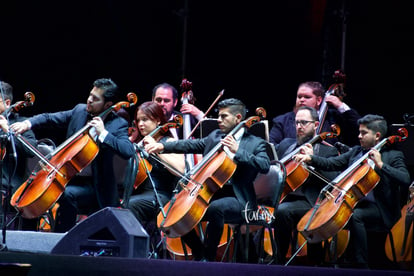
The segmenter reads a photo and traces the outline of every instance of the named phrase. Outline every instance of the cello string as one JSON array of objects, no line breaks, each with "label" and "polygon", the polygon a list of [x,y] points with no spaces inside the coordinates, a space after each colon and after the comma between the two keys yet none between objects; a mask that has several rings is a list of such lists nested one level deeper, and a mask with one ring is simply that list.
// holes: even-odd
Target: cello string
[{"label": "cello string", "polygon": [[[202,186],[202,184],[198,182],[177,170],[177,169],[167,162],[161,159],[158,155],[152,154],[148,155],[153,159],[159,163],[163,165],[183,179],[191,183]],[[189,184],[184,185],[180,180],[180,185],[183,189],[187,189],[185,186]]]},{"label": "cello string", "polygon": [[[330,182],[327,178],[322,175],[309,167],[310,166],[303,165],[306,170],[323,181],[330,187],[340,192],[345,192],[345,191],[345,189],[343,189]],[[329,191],[324,191],[324,192],[329,194],[329,196],[333,196],[332,195]],[[345,197],[346,196],[351,198],[351,196],[346,193],[345,193]]]},{"label": "cello string", "polygon": [[44,168],[41,163],[42,161],[54,171],[62,177],[64,177],[64,176],[56,167],[52,165],[46,157],[35,147],[28,142],[22,135],[13,133],[11,134],[15,135],[18,140],[24,145],[41,160],[38,162],[41,167]]}]

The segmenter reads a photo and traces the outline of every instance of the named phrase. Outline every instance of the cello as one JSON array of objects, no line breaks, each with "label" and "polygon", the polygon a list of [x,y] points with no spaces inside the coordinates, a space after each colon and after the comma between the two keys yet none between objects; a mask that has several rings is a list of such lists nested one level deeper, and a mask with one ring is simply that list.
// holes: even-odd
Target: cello
[{"label": "cello", "polygon": [[[150,164],[146,159],[141,157],[139,153],[142,146],[142,142],[136,144],[136,155],[138,166],[138,168],[134,183],[133,188],[136,189],[143,183],[148,176],[147,173],[147,168],[150,172],[152,168],[151,162]],[[182,115],[176,115],[173,122],[168,122],[161,126],[159,126],[149,133],[148,136],[150,136],[157,140],[168,132],[170,128],[178,128],[182,126],[183,120]]]},{"label": "cello", "polygon": [[403,207],[401,211],[401,218],[397,222],[391,229],[391,233],[393,238],[393,244],[391,243],[391,239],[390,234],[387,235],[385,243],[385,252],[388,259],[393,261],[394,259],[392,248],[393,245],[395,249],[395,261],[400,264],[409,266],[408,264],[412,262],[413,250],[413,239],[414,235],[413,231],[414,215],[414,184],[411,184],[409,190],[408,202]]},{"label": "cello", "polygon": [[35,99],[35,95],[31,92],[26,92],[24,95],[24,99],[23,101],[19,101],[15,103],[8,108],[6,112],[7,116],[11,114],[12,112],[14,113],[18,113],[22,108],[33,106]]},{"label": "cello", "polygon": [[[11,113],[18,113],[22,108],[33,106],[35,99],[35,95],[31,92],[26,92],[24,95],[24,99],[23,101],[19,101],[10,106],[5,112],[5,117],[8,118]],[[0,152],[0,158],[2,159],[4,158],[6,153],[6,149],[5,147],[1,147]]]},{"label": "cello", "polygon": [[[353,209],[360,200],[373,190],[380,180],[378,175],[368,162],[369,151],[361,157],[326,186],[332,188],[331,191],[326,191],[326,188],[322,189],[321,196],[326,195],[323,199],[319,198],[315,206],[302,217],[297,226],[297,230],[305,237],[308,242],[315,243],[320,242],[333,236],[343,229],[353,213]],[[399,135],[395,135],[385,138],[373,147],[373,149],[380,150],[383,146],[406,140],[408,133],[405,128],[399,128]]]},{"label": "cello", "polygon": [[[299,147],[281,159],[280,162],[283,163],[286,169],[286,183],[282,192],[279,202],[281,203],[287,195],[297,189],[305,182],[309,175],[309,171],[304,165],[299,163],[294,160],[293,156],[300,152],[301,147]],[[331,125],[332,132],[324,132],[317,135],[312,138],[308,143],[312,145],[322,140],[330,138],[334,138],[340,135],[340,128],[335,125]]]},{"label": "cello", "polygon": [[[64,191],[67,183],[78,173],[80,172],[92,162],[98,153],[99,149],[97,144],[91,135],[89,130],[93,127],[86,125],[74,134],[47,156],[38,156],[42,159],[39,162],[41,170],[34,170],[28,180],[21,185],[12,196],[10,204],[16,208],[22,217],[27,218],[35,218],[40,216],[50,209],[53,204],[57,201]],[[137,96],[133,93],[127,93],[128,102],[124,101],[119,102],[110,107],[98,116],[103,118],[113,111],[117,111],[121,108],[126,108],[136,104],[137,100]]]},{"label": "cello", "polygon": [[[236,165],[233,161],[227,154],[220,142],[189,172],[191,181],[181,180],[179,182],[183,189],[173,197],[171,201],[164,206],[166,217],[159,213],[157,219],[157,224],[168,237],[176,238],[184,235],[196,226],[201,220],[208,207],[210,201],[216,191],[222,188],[225,183],[230,179],[236,169]],[[261,117],[265,117],[265,112],[263,108],[258,108],[256,111],[257,116],[253,116],[241,122],[226,135],[236,135],[244,127],[250,127],[255,123],[259,122]]]}]

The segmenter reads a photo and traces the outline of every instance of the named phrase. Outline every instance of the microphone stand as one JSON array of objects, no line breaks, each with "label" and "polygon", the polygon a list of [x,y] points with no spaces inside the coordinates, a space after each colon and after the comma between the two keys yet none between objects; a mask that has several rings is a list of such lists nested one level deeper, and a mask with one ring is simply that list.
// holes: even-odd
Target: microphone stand
[{"label": "microphone stand", "polygon": [[[8,205],[10,198],[12,190],[11,186],[12,186],[11,180],[16,172],[17,162],[17,154],[13,135],[9,132],[8,134],[2,135],[0,143],[1,143],[1,153],[4,153],[7,147],[8,137],[10,141],[10,147],[11,151],[8,155],[12,157],[9,161],[10,162],[14,161],[13,166],[9,166],[10,170],[6,189],[4,189],[3,176],[3,166],[4,160],[3,156],[0,157],[1,161],[0,165],[0,188],[2,204],[3,215],[2,236],[2,240],[0,246],[0,251],[7,251],[6,238],[7,222],[6,224],[7,219]],[[5,106],[5,99],[3,86],[3,82],[0,80],[0,93],[4,108]],[[9,122],[8,112],[6,110],[5,115],[7,122]]]},{"label": "microphone stand", "polygon": [[[327,193],[329,194],[328,188],[332,185],[328,184],[320,191],[318,198],[313,208],[313,211],[307,223],[304,228],[304,230],[308,229],[309,226],[313,218],[321,203],[321,202],[326,194]],[[305,240],[301,246],[296,250],[294,254],[292,254],[291,258],[286,262],[284,266],[288,266],[291,262],[308,242],[308,240]]]},{"label": "microphone stand", "polygon": [[[163,208],[163,205],[159,196],[159,194],[155,185],[155,183],[152,178],[151,173],[147,166],[146,162],[143,162],[144,167],[149,180],[152,186],[156,199],[157,202],[154,202],[154,205],[157,204],[164,218],[166,217],[166,214]],[[166,254],[165,249],[166,251],[165,241],[165,237],[162,237],[160,241],[155,247],[148,257],[149,259],[153,256],[157,259],[157,255],[156,251],[162,244],[163,246],[163,250],[164,254]],[[136,148],[139,152],[140,155],[142,159],[146,159],[150,156],[149,155],[145,150],[138,146],[136,146]]]},{"label": "microphone stand", "polygon": [[0,189],[1,197],[2,219],[2,241],[0,245],[0,251],[7,251],[6,240],[6,234],[7,222],[6,224],[7,216],[7,210],[8,212],[7,204],[8,190],[2,188],[4,187],[3,182],[3,168],[4,158],[3,154],[6,149],[7,137],[7,135],[3,134],[0,137],[0,145],[2,157],[1,155],[0,160]]}]

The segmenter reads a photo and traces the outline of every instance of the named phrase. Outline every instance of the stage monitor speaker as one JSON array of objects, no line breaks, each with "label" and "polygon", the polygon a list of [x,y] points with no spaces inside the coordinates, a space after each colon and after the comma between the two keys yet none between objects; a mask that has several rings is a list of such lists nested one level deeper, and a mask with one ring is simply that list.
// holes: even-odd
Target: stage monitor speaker
[{"label": "stage monitor speaker", "polygon": [[72,228],[56,245],[51,252],[53,254],[60,254],[84,256],[100,256],[115,257],[138,258],[147,258],[149,251],[149,236],[130,210],[111,207],[106,207],[90,216]]},{"label": "stage monitor speaker", "polygon": [[[7,230],[6,233],[6,246],[9,251],[23,252],[38,253],[45,253],[50,254],[51,251],[56,245],[64,236],[64,233],[59,233],[41,232],[29,231]],[[0,236],[3,240],[3,236],[1,233]]]}]

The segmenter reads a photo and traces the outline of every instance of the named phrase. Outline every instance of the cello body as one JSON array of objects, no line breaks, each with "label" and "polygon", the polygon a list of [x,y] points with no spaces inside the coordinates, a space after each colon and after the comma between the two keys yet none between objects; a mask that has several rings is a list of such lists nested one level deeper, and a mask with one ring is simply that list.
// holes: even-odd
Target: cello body
[{"label": "cello body", "polygon": [[[188,259],[192,259],[192,252],[189,246],[182,242],[181,238],[172,238],[166,237],[166,247],[173,259],[180,260],[185,260],[187,254]],[[229,239],[233,234],[232,228],[227,224],[225,224],[223,230],[223,231],[218,247],[216,259],[217,263],[221,261],[225,258],[228,252],[229,261],[231,259],[233,252],[233,245],[234,241],[232,238],[229,242]],[[207,225],[204,221],[200,223],[201,225],[201,230],[199,226],[195,228],[198,235],[201,236],[199,232],[201,231],[205,232]],[[183,246],[185,246],[185,252],[183,247]],[[230,242],[230,245],[227,244]]]},{"label": "cello body", "polygon": [[391,244],[390,235],[388,234],[386,238],[385,245],[385,252],[388,259],[392,261],[394,260],[394,258],[392,250],[392,246],[394,246],[395,252],[395,261],[400,264],[409,266],[408,263],[412,262],[413,250],[413,240],[414,234],[413,230],[414,218],[414,186],[410,186],[410,199],[408,203],[402,208],[401,213],[401,217],[393,227],[392,226],[391,232],[393,239],[393,244]]},{"label": "cello body", "polygon": [[[158,215],[158,224],[166,235],[173,238],[179,237],[187,233],[199,223],[204,215],[210,201],[216,191],[221,188],[230,178],[236,169],[236,165],[227,155],[224,151],[219,151],[214,157],[210,159],[207,165],[202,168],[197,174],[192,177],[194,181],[190,181],[178,195],[163,208],[171,214],[164,219],[162,216]],[[196,183],[204,183],[202,187]]]},{"label": "cello body", "polygon": [[50,162],[60,169],[58,171],[53,168],[47,168],[46,163],[41,169],[33,171],[26,183],[20,186],[13,195],[11,200],[11,204],[20,211],[22,216],[26,218],[35,218],[40,216],[47,210],[51,208],[53,204],[57,201],[65,189],[66,185],[73,176],[80,172],[91,163],[98,153],[99,149],[94,140],[88,135],[83,135],[72,141],[69,146],[60,151],[51,158]]},{"label": "cello body", "polygon": [[352,174],[338,185],[339,190],[335,190],[326,198],[321,202],[321,206],[317,210],[315,207],[305,214],[299,222],[297,228],[306,238],[309,242],[314,243],[320,242],[328,239],[338,233],[344,227],[351,217],[353,213],[353,209],[359,201],[377,185],[380,179],[378,175],[368,164],[364,164]]}]

